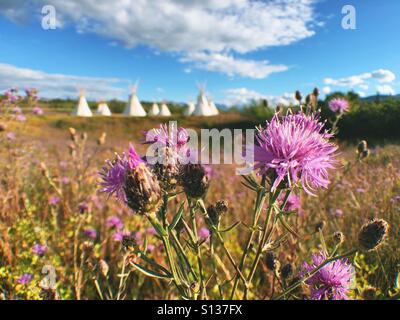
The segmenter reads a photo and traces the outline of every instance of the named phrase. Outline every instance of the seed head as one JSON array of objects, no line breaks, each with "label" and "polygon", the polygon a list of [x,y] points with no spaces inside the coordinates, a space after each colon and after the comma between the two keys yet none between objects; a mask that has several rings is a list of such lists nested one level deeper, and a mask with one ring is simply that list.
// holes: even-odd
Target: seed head
[{"label": "seed head", "polygon": [[367,141],[363,140],[358,144],[357,149],[358,153],[361,153],[369,148],[368,147]]},{"label": "seed head", "polygon": [[359,232],[358,237],[359,245],[362,250],[366,251],[370,251],[375,249],[379,247],[383,242],[387,236],[389,229],[389,224],[385,220],[381,219],[375,219],[369,222],[368,222],[362,226]]},{"label": "seed head", "polygon": [[124,189],[128,206],[134,211],[140,214],[150,213],[157,211],[161,204],[161,189],[156,177],[147,167],[144,163],[140,163],[136,168],[128,169],[125,179]]},{"label": "seed head", "polygon": [[343,243],[344,239],[345,238],[343,233],[338,231],[334,233],[333,238],[336,243],[339,244]]},{"label": "seed head", "polygon": [[301,103],[302,97],[301,93],[299,93],[301,92],[297,90],[295,93],[295,99],[300,103]]},{"label": "seed head", "polygon": [[266,253],[265,259],[265,263],[268,269],[272,271],[276,271],[279,267],[280,263],[279,262],[276,258],[276,255],[271,251],[270,251]]},{"label": "seed head", "polygon": [[209,179],[203,166],[199,164],[187,164],[182,167],[181,176],[181,182],[185,192],[188,197],[197,199],[202,198],[206,193],[208,189],[209,185]]},{"label": "seed head", "polygon": [[215,207],[218,214],[224,214],[228,211],[229,207],[228,206],[228,202],[224,200],[220,200],[216,203]]}]

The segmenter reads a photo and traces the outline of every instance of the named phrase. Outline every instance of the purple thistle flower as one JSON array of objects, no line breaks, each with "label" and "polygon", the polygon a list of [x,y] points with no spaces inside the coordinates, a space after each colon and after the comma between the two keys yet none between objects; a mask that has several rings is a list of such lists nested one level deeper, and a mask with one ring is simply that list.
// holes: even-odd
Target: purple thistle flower
[{"label": "purple thistle flower", "polygon": [[70,183],[70,179],[67,177],[62,177],[61,180],[62,184],[66,185]]},{"label": "purple thistle flower", "polygon": [[89,209],[89,205],[85,202],[81,202],[78,206],[78,208],[80,212],[80,213],[84,213],[88,211]]},{"label": "purple thistle flower", "polygon": [[91,228],[87,228],[83,230],[83,234],[87,237],[94,240],[95,238],[96,240],[97,235],[97,231],[95,229]]},{"label": "purple thistle flower", "polygon": [[336,98],[329,101],[329,107],[331,111],[340,113],[344,113],[348,111],[349,109],[349,103],[346,99],[340,98]]},{"label": "purple thistle flower", "polygon": [[127,202],[126,197],[124,189],[126,172],[130,169],[136,168],[140,164],[144,162],[138,155],[133,145],[130,145],[129,150],[127,156],[124,152],[122,156],[117,155],[113,161],[106,161],[107,165],[102,168],[102,172],[100,172],[100,176],[102,179],[100,192],[107,193],[110,195],[115,195],[117,199],[125,203]]},{"label": "purple thistle flower", "polygon": [[210,237],[210,232],[208,228],[202,227],[199,231],[199,236],[200,240],[204,240],[208,239],[209,235]]},{"label": "purple thistle flower", "polygon": [[[302,215],[305,213],[304,212],[301,206],[301,201],[300,197],[292,193],[291,193],[284,208],[285,211],[290,212],[296,212],[300,215]],[[281,194],[279,198],[279,199],[282,203],[284,201],[285,195],[283,194]]]},{"label": "purple thistle flower", "polygon": [[50,197],[48,201],[49,205],[57,205],[60,201],[61,199],[57,196],[54,196]]},{"label": "purple thistle flower", "polygon": [[13,113],[16,114],[22,114],[22,110],[19,106],[15,106],[12,110]]},{"label": "purple thistle flower", "polygon": [[39,107],[34,107],[32,111],[35,115],[43,115],[43,110]]},{"label": "purple thistle flower", "polygon": [[22,122],[26,121],[26,119],[25,115],[21,114],[19,114],[16,116],[16,120],[20,122]]},{"label": "purple thistle flower", "polygon": [[151,253],[152,252],[155,250],[155,246],[152,244],[148,244],[147,247],[147,251]]},{"label": "purple thistle flower", "polygon": [[26,273],[22,275],[17,279],[17,283],[24,285],[25,285],[29,284],[32,280],[33,279],[33,275],[28,273]]},{"label": "purple thistle flower", "polygon": [[47,247],[44,245],[42,245],[38,243],[36,243],[32,248],[32,252],[37,255],[39,256],[43,256],[47,251]]},{"label": "purple thistle flower", "polygon": [[125,237],[130,237],[131,235],[131,233],[127,231],[118,231],[114,233],[113,236],[114,241],[116,241],[121,242],[124,238]]},{"label": "purple thistle flower", "polygon": [[151,227],[147,228],[145,232],[146,232],[147,235],[156,235],[157,233],[154,227]]},{"label": "purple thistle flower", "polygon": [[16,134],[13,132],[8,132],[6,135],[7,140],[12,141],[16,139]]},{"label": "purple thistle flower", "polygon": [[271,170],[275,171],[276,176],[271,189],[274,192],[282,181],[286,180],[290,188],[294,184],[301,182],[302,187],[308,194],[313,195],[313,191],[320,187],[327,188],[329,183],[328,176],[328,169],[334,168],[335,160],[335,152],[338,147],[328,141],[333,136],[326,131],[322,131],[325,123],[320,123],[318,115],[307,115],[303,113],[297,114],[289,114],[280,119],[278,114],[275,114],[271,122],[267,123],[267,127],[259,131],[256,137],[257,143],[254,147],[254,158],[255,164],[254,169],[259,170],[259,174],[264,174]]},{"label": "purple thistle flower", "polygon": [[[350,287],[354,274],[353,266],[349,264],[347,259],[339,259],[327,264],[310,278],[305,283],[311,287],[311,300],[318,300],[327,299],[332,300],[347,300]],[[312,262],[310,265],[304,262],[303,267],[302,276],[306,273],[311,271],[323,263],[328,258],[324,252],[312,255]]]},{"label": "purple thistle flower", "polygon": [[119,230],[123,229],[124,225],[120,218],[116,216],[112,216],[108,218],[106,222],[106,225],[111,228],[115,228],[115,229]]}]

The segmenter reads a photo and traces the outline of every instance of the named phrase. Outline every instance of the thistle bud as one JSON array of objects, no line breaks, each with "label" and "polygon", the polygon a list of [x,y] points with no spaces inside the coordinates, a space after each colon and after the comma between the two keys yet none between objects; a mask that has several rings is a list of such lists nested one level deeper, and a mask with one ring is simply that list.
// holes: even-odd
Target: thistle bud
[{"label": "thistle bud", "polygon": [[175,189],[178,183],[179,174],[179,170],[178,168],[175,164],[171,163],[164,164],[158,163],[156,163],[153,167],[152,169],[158,180],[161,186],[164,191],[169,192]]},{"label": "thistle bud", "polygon": [[137,248],[137,243],[134,237],[130,236],[124,235],[122,239],[122,245],[126,250],[135,248],[136,246]]},{"label": "thistle bud", "polygon": [[389,224],[385,220],[381,219],[375,219],[369,222],[368,222],[362,226],[359,232],[358,237],[359,245],[361,249],[365,251],[369,251],[373,250],[377,248],[382,244],[386,237],[388,233],[389,229]]},{"label": "thistle bud", "polygon": [[302,97],[302,96],[299,90],[298,89],[295,93],[295,99],[300,103],[301,103]]},{"label": "thistle bud", "polygon": [[82,246],[82,250],[84,253],[86,257],[90,257],[92,255],[94,246],[92,241],[87,241],[83,242]]},{"label": "thistle bud", "polygon": [[279,262],[276,258],[276,255],[271,251],[270,251],[266,253],[265,259],[265,263],[268,269],[272,271],[276,271],[279,267],[280,263]]},{"label": "thistle bud", "polygon": [[85,132],[84,131],[81,135],[81,139],[84,141],[86,141],[88,137],[87,133]]},{"label": "thistle bud", "polygon": [[6,129],[6,125],[2,123],[0,123],[0,132],[7,130]]},{"label": "thistle bud", "polygon": [[322,230],[323,230],[323,229],[325,226],[326,222],[322,220],[321,222],[320,220],[320,222],[316,224],[315,229],[316,232],[318,232]]},{"label": "thistle bud", "polygon": [[226,213],[227,212],[229,208],[228,206],[228,202],[224,200],[220,200],[216,202],[215,208],[217,212],[217,213],[221,215]]},{"label": "thistle bud", "polygon": [[194,293],[199,293],[200,289],[200,285],[199,283],[195,281],[196,282],[192,282],[190,286],[190,290]]},{"label": "thistle bud", "polygon": [[367,150],[362,151],[359,156],[361,158],[359,159],[364,159],[368,157],[370,152],[369,153],[369,149],[365,149]]},{"label": "thistle bud", "polygon": [[101,259],[99,262],[99,269],[101,273],[104,277],[107,277],[109,271],[109,267],[107,263],[105,263],[107,262]]},{"label": "thistle bud", "polygon": [[69,130],[68,128],[70,134],[70,138],[73,142],[77,142],[77,137],[76,133],[77,133],[75,128],[70,127]]},{"label": "thistle bud", "polygon": [[206,193],[208,189],[209,185],[209,179],[203,166],[199,164],[187,164],[182,167],[181,176],[181,181],[185,192],[188,197],[198,199],[203,197]]},{"label": "thistle bud", "polygon": [[344,239],[344,234],[341,232],[338,231],[334,233],[333,238],[336,243],[339,244],[343,243]]},{"label": "thistle bud", "polygon": [[107,136],[106,132],[103,132],[99,138],[98,137],[97,144],[100,145],[104,145],[106,140],[106,134]]},{"label": "thistle bud", "polygon": [[213,205],[210,205],[207,209],[207,213],[213,225],[218,225],[220,221],[220,215],[216,209],[217,208]]},{"label": "thistle bud", "polygon": [[288,263],[289,264],[284,265],[281,270],[282,277],[285,279],[286,279],[293,273],[293,269],[292,265]]},{"label": "thistle bud", "polygon": [[357,147],[357,152],[360,154],[364,151],[368,149],[368,145],[366,141],[364,140],[363,140],[360,142],[359,143]]},{"label": "thistle bud", "polygon": [[130,170],[126,173],[124,189],[126,196],[128,206],[134,211],[140,214],[151,213],[157,211],[161,204],[161,189],[156,177],[146,166],[144,163],[140,163],[136,168]]},{"label": "thistle bud", "polygon": [[316,86],[313,91],[313,94],[317,99],[319,95],[319,90]]}]

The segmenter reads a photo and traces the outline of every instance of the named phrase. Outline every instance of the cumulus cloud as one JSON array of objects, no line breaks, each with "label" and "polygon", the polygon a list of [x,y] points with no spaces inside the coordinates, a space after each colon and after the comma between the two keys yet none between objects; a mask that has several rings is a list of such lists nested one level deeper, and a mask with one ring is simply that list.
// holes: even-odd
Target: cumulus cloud
[{"label": "cumulus cloud", "polygon": [[386,95],[393,95],[395,94],[395,90],[390,85],[384,84],[386,85],[380,85],[376,87],[377,90],[379,94]]},{"label": "cumulus cloud", "polygon": [[344,87],[350,89],[357,88],[360,95],[361,96],[365,95],[365,91],[375,82],[375,84],[382,84],[377,86],[377,90],[383,94],[394,94],[393,88],[386,83],[392,83],[396,79],[396,75],[392,71],[385,69],[379,69],[374,71],[351,76],[337,79],[329,78],[324,78],[324,83],[327,85],[337,87]]},{"label": "cumulus cloud", "polygon": [[260,93],[256,91],[243,87],[241,88],[233,88],[225,90],[226,98],[221,102],[229,106],[243,106],[253,101],[258,101],[263,99],[267,99],[269,107],[274,107],[278,105],[287,105],[285,106],[298,103],[295,99],[293,94],[289,93],[285,93],[280,96],[266,95]]},{"label": "cumulus cloud", "polygon": [[[158,1],[136,0],[71,0],[67,1],[63,0],[3,0],[0,6],[0,13],[8,17],[21,16],[33,7],[38,10],[41,5],[54,5],[57,11],[57,16],[65,25],[74,24],[79,32],[91,32],[119,42],[128,47],[134,47],[138,45],[145,45],[160,51],[178,53],[198,67],[213,71],[217,69],[212,62],[221,57],[225,67],[214,71],[249,76],[257,78],[266,77],[277,68],[283,67],[270,65],[265,61],[257,62],[250,60],[246,64],[243,59],[234,59],[230,53],[242,54],[274,46],[288,45],[314,35],[318,22],[315,18],[314,3],[318,0],[272,0],[268,1],[254,0],[168,0]],[[225,66],[237,62],[238,67]],[[258,73],[254,68],[259,66],[262,68]],[[212,60],[205,61],[205,56]],[[197,57],[198,61],[193,60]]]},{"label": "cumulus cloud", "polygon": [[235,58],[231,55],[228,55],[216,53],[211,54],[202,52],[195,53],[191,53],[180,59],[183,62],[193,62],[194,67],[210,71],[218,72],[226,74],[231,77],[236,76],[247,77],[257,79],[265,78],[272,73],[286,71],[288,68],[284,65],[271,65],[268,61],[264,60],[260,61],[254,60],[239,59]]},{"label": "cumulus cloud", "polygon": [[25,68],[21,68],[7,64],[0,64],[0,92],[12,87],[17,87],[21,89],[30,88],[38,88],[41,97],[52,98],[57,98],[64,97],[75,98],[80,89],[85,89],[88,97],[94,99],[108,99],[122,96],[125,91],[117,85],[128,85],[122,80],[114,78],[86,77],[52,73],[47,73],[42,71]]}]

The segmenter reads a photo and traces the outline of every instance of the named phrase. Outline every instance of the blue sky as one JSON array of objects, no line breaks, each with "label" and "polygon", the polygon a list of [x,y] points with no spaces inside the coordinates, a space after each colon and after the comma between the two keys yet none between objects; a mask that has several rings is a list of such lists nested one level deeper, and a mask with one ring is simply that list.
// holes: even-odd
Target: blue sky
[{"label": "blue sky", "polygon": [[[130,1],[54,0],[3,0],[0,4],[0,91],[12,86],[37,86],[45,97],[76,97],[78,88],[85,88],[89,97],[97,99],[126,98],[131,85],[140,78],[139,96],[143,100],[165,100],[184,101],[197,98],[197,82],[206,82],[208,94],[217,102],[229,104],[243,103],[253,98],[267,98],[273,101],[290,101],[296,88],[307,93],[316,85],[324,92],[353,90],[363,95],[381,93],[398,94],[400,90],[398,76],[400,72],[400,42],[396,40],[400,27],[400,0],[355,0],[351,1],[333,0],[272,0],[268,1],[230,0],[174,0],[154,1],[134,0]],[[44,30],[41,25],[41,10],[44,4],[54,5],[58,25],[55,30]],[[356,11],[356,30],[342,29],[342,6],[352,4]]]}]

